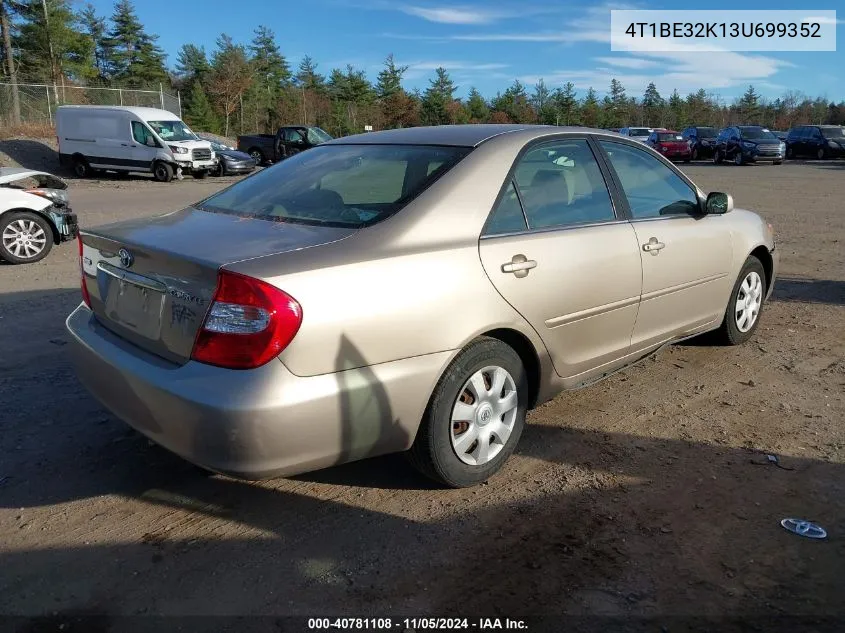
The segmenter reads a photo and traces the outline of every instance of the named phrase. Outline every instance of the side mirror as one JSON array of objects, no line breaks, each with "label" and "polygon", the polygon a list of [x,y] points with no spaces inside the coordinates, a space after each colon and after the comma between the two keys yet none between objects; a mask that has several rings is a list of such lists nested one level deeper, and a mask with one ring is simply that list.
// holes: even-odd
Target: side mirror
[{"label": "side mirror", "polygon": [[730,194],[719,192],[711,192],[707,197],[705,204],[705,213],[708,214],[721,215],[729,212],[734,209],[733,199]]}]

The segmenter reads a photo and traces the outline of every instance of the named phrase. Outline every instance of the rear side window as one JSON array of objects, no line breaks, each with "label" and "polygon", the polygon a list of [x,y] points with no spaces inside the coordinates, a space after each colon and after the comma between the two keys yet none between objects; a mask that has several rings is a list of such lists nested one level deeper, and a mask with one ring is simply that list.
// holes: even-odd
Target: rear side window
[{"label": "rear side window", "polygon": [[586,141],[581,139],[559,141],[540,146],[527,152],[517,166],[514,178],[520,194],[528,224],[531,229],[568,226],[614,220],[615,216],[607,187],[596,160]]},{"label": "rear side window", "polygon": [[513,182],[511,180],[502,198],[494,210],[483,232],[487,235],[495,235],[525,231],[527,227],[522,207],[515,189]]},{"label": "rear side window", "polygon": [[374,224],[397,212],[469,153],[472,148],[399,145],[322,145],[296,155],[232,186],[198,204],[198,209],[283,222],[358,228]]}]

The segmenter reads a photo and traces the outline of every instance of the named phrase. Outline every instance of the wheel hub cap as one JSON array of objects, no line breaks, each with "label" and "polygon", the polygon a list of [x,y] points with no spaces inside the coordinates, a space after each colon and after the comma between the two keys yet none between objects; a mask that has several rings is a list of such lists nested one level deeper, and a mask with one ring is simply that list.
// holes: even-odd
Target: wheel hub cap
[{"label": "wheel hub cap", "polygon": [[740,332],[747,332],[752,328],[758,317],[762,302],[763,292],[762,280],[758,272],[752,271],[746,277],[741,284],[736,297],[735,319],[736,325]]},{"label": "wheel hub cap", "polygon": [[514,379],[507,370],[496,366],[490,366],[477,371],[466,381],[457,398],[452,410],[450,439],[453,449],[460,460],[468,465],[479,466],[486,464],[497,456],[505,446],[513,430],[518,412],[518,396]]}]

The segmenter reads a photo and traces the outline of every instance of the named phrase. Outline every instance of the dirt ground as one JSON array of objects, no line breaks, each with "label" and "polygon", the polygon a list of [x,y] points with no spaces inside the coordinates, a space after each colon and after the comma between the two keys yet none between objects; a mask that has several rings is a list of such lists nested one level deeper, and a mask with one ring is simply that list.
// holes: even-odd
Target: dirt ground
[{"label": "dirt ground", "polygon": [[[706,630],[771,630],[766,621],[804,630],[808,618],[829,618],[830,631],[845,629],[845,240],[845,163],[801,162],[778,166],[683,166],[704,189],[731,191],[738,206],[757,210],[775,225],[782,272],[755,338],[740,348],[718,348],[694,341],[672,348],[588,389],[566,394],[532,412],[519,448],[502,473],[479,488],[455,491],[434,488],[395,455],[287,479],[248,483],[206,474],[148,442],[98,406],[79,385],[69,365],[64,319],[79,301],[75,245],[62,245],[40,264],[0,268],[0,614],[19,615],[18,630],[36,630],[33,616],[48,616],[46,624],[66,623],[79,613],[102,615],[98,628],[64,630],[130,631],[133,615],[323,615],[560,616],[543,630],[698,630],[704,621]],[[135,177],[102,183],[72,182],[71,199],[84,226],[176,209],[223,186],[222,180],[161,184]],[[816,520],[828,530],[828,540],[814,541],[790,534],[778,524],[786,516]],[[783,468],[755,463],[777,453]],[[269,630],[297,630],[262,620]]]}]

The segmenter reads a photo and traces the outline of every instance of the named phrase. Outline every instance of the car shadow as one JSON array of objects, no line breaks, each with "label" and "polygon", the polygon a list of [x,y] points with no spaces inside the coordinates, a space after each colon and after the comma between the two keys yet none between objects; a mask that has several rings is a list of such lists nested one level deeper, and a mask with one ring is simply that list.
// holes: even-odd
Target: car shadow
[{"label": "car shadow", "polygon": [[771,300],[782,302],[796,302],[845,306],[845,281],[778,276]]},{"label": "car shadow", "polygon": [[[306,621],[279,621],[277,617],[306,615],[503,617],[550,616],[529,631],[623,631],[766,630],[784,616],[794,631],[815,617],[815,631],[840,630],[842,586],[845,467],[822,458],[782,456],[783,470],[770,465],[758,451],[713,442],[663,438],[652,434],[580,428],[562,414],[530,417],[515,457],[486,486],[450,491],[431,485],[408,485],[398,460],[386,457],[328,469],[321,475],[250,483],[203,472],[148,442],[101,409],[79,385],[70,369],[68,346],[35,350],[14,372],[0,372],[5,408],[0,446],[3,463],[0,502],[8,544],[0,548],[0,611],[15,631],[90,631],[231,630],[302,631]],[[360,399],[341,404],[342,433],[357,447],[377,446],[380,435],[397,433],[395,414],[377,377],[365,373]],[[829,529],[830,541],[818,544],[782,530],[778,522],[786,516],[810,517]],[[60,325],[68,299],[65,292],[25,298],[45,307]],[[337,367],[349,368],[363,359],[351,341],[338,341]],[[0,346],[37,330],[35,324],[0,334]],[[361,410],[374,427],[355,428]],[[190,620],[190,613],[216,617],[213,621]]]}]

